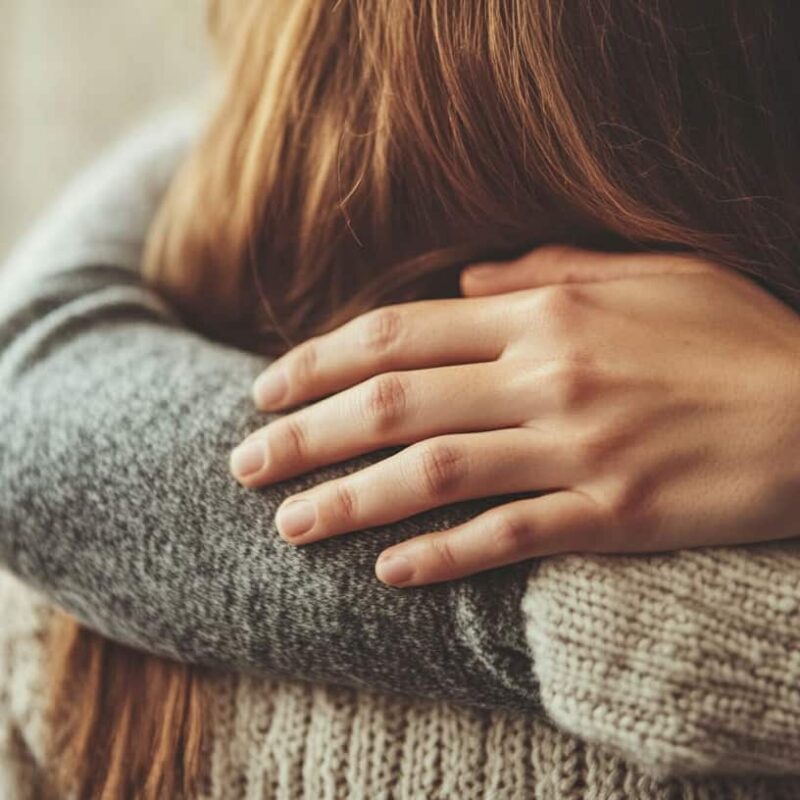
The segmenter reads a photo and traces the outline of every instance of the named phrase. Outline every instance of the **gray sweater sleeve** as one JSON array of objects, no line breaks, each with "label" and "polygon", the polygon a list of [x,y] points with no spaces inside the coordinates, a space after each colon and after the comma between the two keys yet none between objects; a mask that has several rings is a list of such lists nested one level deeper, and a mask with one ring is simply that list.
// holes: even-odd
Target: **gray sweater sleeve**
[{"label": "gray sweater sleeve", "polygon": [[463,520],[487,504],[463,504],[386,527],[295,550],[277,537],[272,518],[281,499],[307,485],[370,463],[375,454],[258,492],[242,490],[227,474],[229,450],[266,418],[252,410],[248,389],[264,360],[206,340],[181,326],[161,300],[141,282],[137,270],[143,237],[166,183],[191,134],[188,120],[159,124],[126,145],[89,173],[19,250],[0,277],[0,562],[90,627],[116,640],[179,660],[425,696],[495,708],[534,708],[537,700],[520,608],[529,568],[522,564],[450,584],[400,591],[383,586],[373,576],[374,559],[389,543]]}]

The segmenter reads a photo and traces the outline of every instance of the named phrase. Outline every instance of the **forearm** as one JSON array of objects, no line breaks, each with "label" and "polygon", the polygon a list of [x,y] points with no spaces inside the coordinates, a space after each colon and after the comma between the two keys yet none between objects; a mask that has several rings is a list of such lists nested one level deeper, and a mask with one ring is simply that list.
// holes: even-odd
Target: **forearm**
[{"label": "forearm", "polygon": [[[468,582],[403,593],[383,587],[372,575],[375,556],[386,543],[471,513],[468,505],[300,552],[276,536],[272,519],[280,500],[301,487],[298,480],[256,494],[240,489],[227,472],[228,452],[257,422],[247,391],[263,360],[211,343],[176,326],[160,302],[125,270],[99,266],[56,276],[6,323],[2,331],[0,434],[4,443],[0,460],[0,559],[92,628],[130,644],[183,660],[362,685],[495,706],[531,706],[535,699],[519,612],[525,569],[506,570]],[[311,482],[352,467],[345,465],[304,479]]]}]

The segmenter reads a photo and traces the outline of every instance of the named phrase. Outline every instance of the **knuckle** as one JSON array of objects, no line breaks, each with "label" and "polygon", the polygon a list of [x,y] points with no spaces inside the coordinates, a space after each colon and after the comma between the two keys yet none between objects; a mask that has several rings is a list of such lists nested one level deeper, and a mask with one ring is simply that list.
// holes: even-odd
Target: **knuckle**
[{"label": "knuckle", "polygon": [[437,571],[441,570],[444,574],[454,574],[459,572],[460,563],[455,551],[451,537],[446,535],[432,536],[428,541],[427,545],[430,555],[431,560],[437,567]]},{"label": "knuckle", "polygon": [[610,468],[624,465],[625,458],[631,454],[641,436],[641,432],[631,424],[627,413],[620,412],[612,415],[604,415],[593,421],[578,432],[574,442],[574,450],[580,463],[592,473],[606,471]]},{"label": "knuckle", "polygon": [[362,343],[366,350],[375,356],[384,356],[399,339],[401,327],[401,314],[396,308],[384,307],[369,312],[362,317]]},{"label": "knuckle", "polygon": [[571,246],[562,244],[548,244],[540,247],[533,251],[531,255],[539,259],[544,263],[558,267],[562,266],[576,255],[577,249]]},{"label": "knuckle", "polygon": [[299,387],[307,386],[313,382],[317,369],[317,347],[314,340],[308,340],[299,347],[296,352],[291,369],[292,375],[292,383]]},{"label": "knuckle", "polygon": [[509,513],[504,513],[499,515],[494,524],[493,537],[500,555],[514,555],[528,552],[531,548],[533,536],[530,526],[518,517]]},{"label": "knuckle", "polygon": [[417,469],[419,481],[426,496],[436,499],[452,496],[464,480],[466,471],[466,459],[461,450],[450,444],[440,443],[429,443],[419,448]]},{"label": "knuckle", "polygon": [[308,450],[307,443],[307,436],[303,422],[295,416],[285,417],[281,427],[285,449],[293,456],[302,458]]},{"label": "knuckle", "polygon": [[618,481],[607,493],[604,505],[604,514],[607,532],[606,537],[609,544],[615,547],[622,541],[627,542],[626,549],[630,549],[630,535],[637,534],[637,548],[650,549],[650,542],[655,540],[658,528],[650,500],[650,492],[648,488],[648,481],[632,479]]},{"label": "knuckle", "polygon": [[544,287],[536,291],[536,301],[537,309],[543,322],[558,330],[574,324],[585,298],[585,290],[579,284],[557,284]]},{"label": "knuckle", "polygon": [[333,505],[336,516],[339,520],[346,522],[353,521],[357,515],[357,510],[356,493],[348,486],[344,483],[340,483],[334,487],[333,494]]},{"label": "knuckle", "polygon": [[584,434],[578,438],[575,449],[577,453],[579,463],[588,470],[595,470],[609,465],[616,449],[616,438],[610,430],[600,428]]},{"label": "knuckle", "polygon": [[545,371],[544,379],[552,401],[557,409],[563,411],[574,411],[584,407],[596,396],[597,386],[597,376],[595,371],[587,360],[580,357],[571,357],[564,359],[560,359],[550,364]]},{"label": "knuckle", "polygon": [[403,418],[405,413],[407,402],[407,391],[403,379],[394,374],[384,374],[370,380],[367,384],[365,390],[365,411],[367,418],[375,431],[381,433],[388,431],[396,427]]}]

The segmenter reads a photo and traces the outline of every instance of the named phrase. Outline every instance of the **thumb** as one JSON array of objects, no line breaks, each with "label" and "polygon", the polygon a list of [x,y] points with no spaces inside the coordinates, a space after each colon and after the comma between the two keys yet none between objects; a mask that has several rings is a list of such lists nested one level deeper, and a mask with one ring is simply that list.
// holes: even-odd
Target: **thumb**
[{"label": "thumb", "polygon": [[462,271],[460,280],[462,293],[466,296],[479,296],[499,294],[556,284],[606,281],[656,275],[707,272],[717,269],[709,263],[683,254],[649,253],[614,253],[598,252],[560,245],[548,245],[536,249],[513,261],[503,262],[489,262],[473,265]]}]

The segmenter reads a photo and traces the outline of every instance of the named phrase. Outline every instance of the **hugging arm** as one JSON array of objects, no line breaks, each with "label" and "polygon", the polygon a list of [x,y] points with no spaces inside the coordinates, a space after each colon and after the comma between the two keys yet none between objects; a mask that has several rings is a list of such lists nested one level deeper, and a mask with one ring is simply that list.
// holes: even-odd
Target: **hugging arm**
[{"label": "hugging arm", "polygon": [[178,129],[143,135],[89,175],[12,259],[0,289],[0,561],[91,628],[119,641],[179,660],[389,690],[492,707],[532,708],[537,701],[520,611],[528,567],[499,570],[468,581],[401,593],[377,582],[372,571],[379,550],[402,538],[464,519],[479,506],[464,505],[301,551],[286,544],[275,534],[273,515],[281,499],[314,481],[355,468],[351,462],[256,493],[241,489],[228,473],[228,455],[234,444],[264,421],[253,409],[248,389],[265,360],[209,341],[183,328],[137,273],[143,237],[170,173],[189,136]]}]

